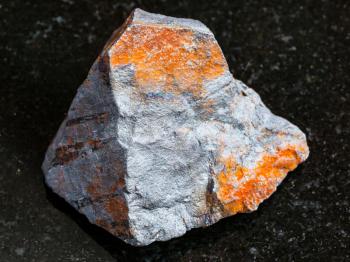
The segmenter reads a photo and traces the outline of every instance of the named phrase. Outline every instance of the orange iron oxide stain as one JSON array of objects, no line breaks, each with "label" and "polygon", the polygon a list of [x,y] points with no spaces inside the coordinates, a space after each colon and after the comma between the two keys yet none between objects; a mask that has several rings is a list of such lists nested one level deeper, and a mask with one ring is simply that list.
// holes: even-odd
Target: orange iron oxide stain
[{"label": "orange iron oxide stain", "polygon": [[302,160],[293,146],[290,146],[284,149],[279,150],[273,155],[265,154],[257,164],[255,168],[251,169],[243,167],[236,163],[232,156],[223,160],[224,168],[218,175],[217,179],[219,188],[217,194],[217,196],[223,205],[226,212],[230,214],[233,214],[241,212],[247,212],[255,210],[260,203],[271,195],[275,190],[277,186],[283,179],[288,172],[295,169]]},{"label": "orange iron oxide stain", "polygon": [[[124,180],[120,178],[113,183],[106,187],[106,183],[103,183],[103,176],[98,175],[93,178],[90,184],[86,189],[89,196],[94,202],[100,202],[103,206],[104,210],[111,216],[111,220],[116,224],[111,226],[111,222],[103,219],[98,219],[95,221],[97,225],[99,225],[119,235],[129,235],[130,233],[127,227],[128,215],[128,208],[124,198],[115,194],[117,188],[124,184]],[[101,167],[96,167],[98,172]]]},{"label": "orange iron oxide stain", "polygon": [[203,86],[203,82],[217,78],[227,70],[227,65],[221,51],[213,37],[196,35],[190,29],[170,28],[138,24],[126,29],[115,44],[111,47],[110,62],[112,67],[118,67],[128,65],[133,65],[135,69],[135,79],[139,88],[143,88],[145,92],[156,91],[169,92],[175,94],[188,93],[192,94],[194,98],[201,98],[205,93]]}]

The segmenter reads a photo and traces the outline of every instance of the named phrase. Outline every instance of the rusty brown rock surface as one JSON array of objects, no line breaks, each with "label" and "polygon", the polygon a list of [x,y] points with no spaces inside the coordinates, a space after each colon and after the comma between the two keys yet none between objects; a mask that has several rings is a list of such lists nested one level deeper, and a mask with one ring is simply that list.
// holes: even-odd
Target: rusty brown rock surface
[{"label": "rusty brown rock surface", "polygon": [[221,50],[210,30],[198,21],[168,17],[149,13],[136,9],[122,26],[113,35],[92,67],[87,78],[79,88],[67,115],[47,152],[43,166],[46,182],[53,190],[88,218],[91,223],[95,223],[132,245],[146,245],[158,240],[165,240],[182,235],[192,228],[207,226],[226,216],[256,210],[259,204],[273,193],[288,173],[308,157],[308,151],[305,136],[297,127],[285,120],[272,114],[265,106],[256,93],[231,75]]}]

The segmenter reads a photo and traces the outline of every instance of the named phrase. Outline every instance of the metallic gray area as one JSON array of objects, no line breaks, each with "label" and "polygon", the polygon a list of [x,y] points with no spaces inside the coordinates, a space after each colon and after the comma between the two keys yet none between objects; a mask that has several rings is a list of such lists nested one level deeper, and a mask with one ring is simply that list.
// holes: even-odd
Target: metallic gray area
[{"label": "metallic gray area", "polygon": [[[146,95],[139,93],[133,79],[136,69],[131,65],[111,69],[108,62],[101,57],[94,64],[86,80],[79,88],[67,115],[47,152],[43,166],[46,182],[53,190],[88,218],[90,222],[98,224],[125,241],[133,245],[147,245],[155,241],[162,241],[180,236],[192,228],[207,226],[227,215],[223,212],[220,203],[208,202],[208,193],[215,193],[218,189],[218,183],[215,175],[225,167],[216,160],[223,156],[232,156],[243,166],[253,169],[263,154],[276,152],[277,148],[290,144],[297,145],[306,145],[305,136],[296,126],[270,112],[255,92],[238,80],[234,79],[228,70],[215,79],[203,83],[207,95],[199,100],[189,95],[179,95],[150,93]],[[197,33],[213,37],[209,29],[199,22],[194,20],[173,18],[147,13],[137,8],[130,23],[156,24],[159,26],[188,28]],[[201,105],[208,100],[214,101],[211,113],[207,113]],[[297,152],[302,160],[307,158],[307,152]],[[110,215],[114,207],[121,214]],[[279,137],[277,133],[284,133],[283,138]]]}]

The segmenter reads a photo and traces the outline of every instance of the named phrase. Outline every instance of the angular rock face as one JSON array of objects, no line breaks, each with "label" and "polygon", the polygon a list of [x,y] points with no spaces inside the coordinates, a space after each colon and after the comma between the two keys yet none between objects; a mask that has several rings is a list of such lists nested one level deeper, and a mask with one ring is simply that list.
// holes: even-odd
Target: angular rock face
[{"label": "angular rock face", "polygon": [[183,235],[187,230],[212,224],[224,217],[238,213],[256,210],[259,204],[273,193],[286,175],[309,156],[305,136],[297,127],[270,112],[264,105],[256,93],[231,75],[224,57],[212,33],[201,23],[193,20],[174,18],[148,13],[137,8],[120,29],[115,32],[92,67],[87,78],[78,90],[67,116],[47,152],[43,166],[46,182],[53,190],[94,223],[102,227],[132,245],[146,245],[158,240],[166,240]]}]

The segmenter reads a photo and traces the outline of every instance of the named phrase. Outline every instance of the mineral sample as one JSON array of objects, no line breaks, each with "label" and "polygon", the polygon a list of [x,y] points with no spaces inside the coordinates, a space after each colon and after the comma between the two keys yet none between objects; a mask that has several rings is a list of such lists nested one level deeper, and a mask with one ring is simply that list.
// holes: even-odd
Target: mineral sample
[{"label": "mineral sample", "polygon": [[255,211],[260,203],[271,195],[287,174],[308,157],[308,149],[305,136],[298,128],[286,120],[271,113],[254,91],[231,75],[222,52],[211,31],[199,21],[162,16],[136,9],[119,29],[115,31],[92,67],[87,78],[79,88],[67,115],[47,152],[43,165],[46,182],[49,187],[95,224],[132,245],[147,245],[155,241],[162,241],[183,235],[189,229],[213,224],[220,219],[237,213]]}]

